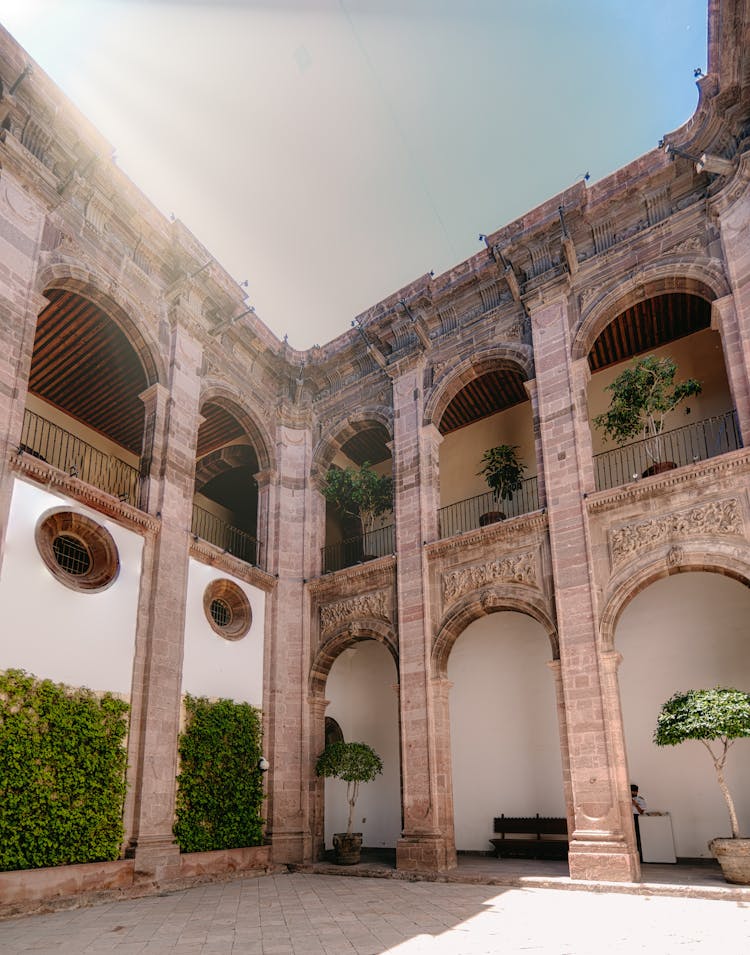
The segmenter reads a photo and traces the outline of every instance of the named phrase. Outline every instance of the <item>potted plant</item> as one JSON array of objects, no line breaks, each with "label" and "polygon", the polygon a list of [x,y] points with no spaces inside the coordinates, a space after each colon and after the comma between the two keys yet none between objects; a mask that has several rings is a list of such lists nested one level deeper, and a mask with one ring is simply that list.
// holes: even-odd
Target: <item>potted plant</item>
[{"label": "potted plant", "polygon": [[348,823],[346,833],[334,833],[333,841],[336,864],[349,865],[359,862],[362,842],[362,832],[352,832],[353,814],[361,783],[372,781],[383,769],[381,759],[369,745],[359,742],[349,742],[337,741],[327,745],[318,758],[315,769],[318,777],[335,778],[343,780],[347,783],[347,800],[349,807]]},{"label": "potted plant", "polygon": [[375,529],[376,519],[391,510],[393,505],[393,479],[388,475],[378,475],[367,462],[364,462],[359,468],[351,467],[341,468],[333,466],[328,469],[322,491],[327,501],[335,506],[343,516],[353,517],[359,520],[365,540]]},{"label": "potted plant", "polygon": [[612,392],[609,410],[595,417],[593,424],[604,433],[605,440],[610,438],[620,445],[641,435],[646,438],[645,450],[652,463],[643,473],[644,477],[675,467],[675,463],[664,460],[662,437],[667,417],[686,398],[701,394],[701,383],[692,378],[675,384],[677,365],[671,358],[649,355],[636,359],[607,386],[606,390]]},{"label": "potted plant", "polygon": [[[481,460],[481,467],[478,474],[483,476],[492,492],[494,501],[505,500],[510,501],[516,491],[521,488],[523,481],[523,473],[526,467],[519,459],[517,446],[502,444],[485,451]],[[501,511],[488,511],[480,517],[480,525],[484,525],[505,519],[505,514]]]},{"label": "potted plant", "polygon": [[[698,740],[706,746],[713,761],[718,783],[728,808],[732,834],[732,838],[714,838],[709,844],[710,849],[719,862],[727,882],[750,884],[750,838],[741,838],[735,806],[724,777],[724,769],[728,751],[735,740],[750,737],[750,694],[735,689],[718,687],[713,689],[691,690],[674,694],[662,707],[654,734],[654,741],[658,746],[676,745],[688,740]],[[711,746],[712,741],[720,745],[717,752]]]}]

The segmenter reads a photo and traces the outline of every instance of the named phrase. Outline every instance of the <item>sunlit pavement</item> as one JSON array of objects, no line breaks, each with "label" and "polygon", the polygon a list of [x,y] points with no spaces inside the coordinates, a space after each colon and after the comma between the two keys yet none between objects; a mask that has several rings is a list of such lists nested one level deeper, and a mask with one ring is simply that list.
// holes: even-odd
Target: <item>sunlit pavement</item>
[{"label": "sunlit pavement", "polygon": [[300,872],[202,886],[168,895],[116,902],[0,922],[0,951],[5,955],[24,952],[45,953],[242,953],[246,955],[308,955],[448,953],[452,955],[478,955],[482,953],[540,953],[544,955],[591,955],[650,952],[661,955],[747,951],[750,937],[750,905],[738,901],[627,894],[606,891],[600,884],[595,891],[449,883],[411,882],[385,878],[360,878]]}]

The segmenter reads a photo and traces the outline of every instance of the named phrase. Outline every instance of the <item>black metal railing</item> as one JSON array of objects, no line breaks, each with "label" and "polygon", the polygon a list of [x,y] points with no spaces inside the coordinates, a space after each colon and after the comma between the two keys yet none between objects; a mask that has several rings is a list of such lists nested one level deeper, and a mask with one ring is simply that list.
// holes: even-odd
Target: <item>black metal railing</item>
[{"label": "black metal railing", "polygon": [[393,554],[395,550],[395,525],[389,525],[363,535],[359,535],[322,548],[323,573],[327,573],[355,565],[375,558]]},{"label": "black metal railing", "polygon": [[140,479],[138,469],[111,455],[104,453],[76,436],[33,412],[25,410],[19,451],[37,458],[136,507],[139,502]]},{"label": "black metal railing", "polygon": [[614,488],[665,469],[662,462],[679,467],[711,458],[743,447],[736,412],[731,411],[662,434],[656,438],[645,439],[594,456],[595,477],[597,490]]},{"label": "black metal railing", "polygon": [[249,564],[259,565],[259,545],[257,539],[248,533],[222,520],[215,515],[197,505],[193,505],[192,512],[192,523],[191,528],[193,535],[219,547],[226,552]]},{"label": "black metal railing", "polygon": [[537,476],[523,480],[521,488],[513,495],[511,500],[496,499],[491,491],[480,495],[445,506],[438,511],[439,527],[439,537],[443,539],[493,523],[501,519],[503,514],[505,518],[513,517],[532,512],[539,509]]}]

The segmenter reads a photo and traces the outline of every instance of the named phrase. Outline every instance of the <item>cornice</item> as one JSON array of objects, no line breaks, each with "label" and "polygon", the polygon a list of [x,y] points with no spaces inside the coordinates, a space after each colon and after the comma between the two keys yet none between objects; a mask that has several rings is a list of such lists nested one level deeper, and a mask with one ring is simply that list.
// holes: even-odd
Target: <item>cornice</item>
[{"label": "cornice", "polygon": [[395,580],[396,562],[396,555],[388,555],[367,562],[338,570],[307,581],[307,587],[310,594],[315,597],[320,598],[337,595],[344,596],[354,593],[362,592],[364,584],[369,589],[390,585]]},{"label": "cornice", "polygon": [[214,545],[200,538],[198,541],[193,540],[190,545],[190,556],[201,563],[214,567],[225,573],[261,589],[267,593],[273,592],[277,584],[276,578],[258,567],[247,563],[223,551]]},{"label": "cornice", "polygon": [[547,529],[546,507],[532,513],[510,518],[448,538],[430,542],[424,545],[428,559],[432,560],[448,555],[457,550],[465,551],[474,546],[478,547],[501,542],[506,543],[515,543],[522,539]]}]

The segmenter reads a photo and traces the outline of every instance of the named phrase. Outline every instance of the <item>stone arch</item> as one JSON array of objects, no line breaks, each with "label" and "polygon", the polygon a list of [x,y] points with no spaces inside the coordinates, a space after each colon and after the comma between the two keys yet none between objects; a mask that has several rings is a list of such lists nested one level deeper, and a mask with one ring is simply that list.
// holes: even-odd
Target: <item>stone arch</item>
[{"label": "stone arch", "polygon": [[42,295],[54,289],[59,289],[74,292],[98,306],[121,329],[136,352],[143,367],[149,387],[158,382],[165,384],[167,380],[166,366],[158,343],[151,330],[138,318],[139,310],[110,278],[102,273],[80,266],[57,261],[40,270],[36,278],[36,290]]},{"label": "stone arch", "polygon": [[392,408],[377,406],[366,406],[349,415],[343,414],[324,430],[313,452],[311,469],[313,480],[317,483],[323,478],[339,449],[349,440],[357,434],[370,428],[375,424],[383,426],[392,440],[393,434]]},{"label": "stone arch", "polygon": [[392,627],[389,623],[373,618],[363,618],[344,623],[325,640],[318,650],[311,666],[308,681],[309,694],[311,698],[323,699],[325,695],[325,686],[332,666],[342,651],[361,641],[371,639],[383,645],[388,651],[393,659],[398,674],[399,670],[399,658],[396,638]]},{"label": "stone arch", "polygon": [[627,309],[656,296],[672,293],[684,293],[700,297],[710,303],[728,294],[730,290],[719,260],[696,257],[689,265],[682,264],[680,270],[676,270],[674,263],[662,262],[647,266],[605,287],[582,311],[580,324],[572,345],[572,360],[576,360],[587,357],[597,339],[610,322]]},{"label": "stone arch", "polygon": [[265,471],[273,465],[270,450],[273,446],[273,442],[260,416],[246,406],[243,400],[222,383],[208,380],[201,392],[200,405],[201,409],[209,402],[221,407],[235,418],[251,441],[257,457],[259,471]]},{"label": "stone arch", "polygon": [[725,553],[707,552],[703,546],[700,550],[691,551],[681,548],[673,548],[666,557],[656,560],[649,560],[615,584],[605,600],[599,626],[599,643],[601,652],[615,651],[615,635],[618,622],[627,605],[641,592],[658,580],[678,573],[705,572],[727,576],[750,588],[750,562]]},{"label": "stone arch", "polygon": [[473,620],[496,612],[513,611],[530,616],[544,628],[551,645],[553,659],[559,659],[559,645],[556,626],[550,613],[546,601],[541,594],[529,593],[528,589],[515,585],[503,585],[472,592],[460,600],[444,617],[439,627],[432,651],[431,660],[433,677],[447,677],[447,665],[451,650],[457,639]]},{"label": "stone arch", "polygon": [[196,466],[195,483],[195,490],[198,492],[215,477],[224,472],[239,467],[247,466],[256,460],[252,449],[246,445],[231,445],[219,449],[206,455],[198,461]]},{"label": "stone arch", "polygon": [[432,423],[438,428],[442,417],[451,402],[466,385],[490,371],[507,369],[518,371],[525,380],[533,378],[533,357],[529,346],[508,344],[486,349],[478,352],[449,370],[439,379],[426,403],[423,422],[426,425]]}]

